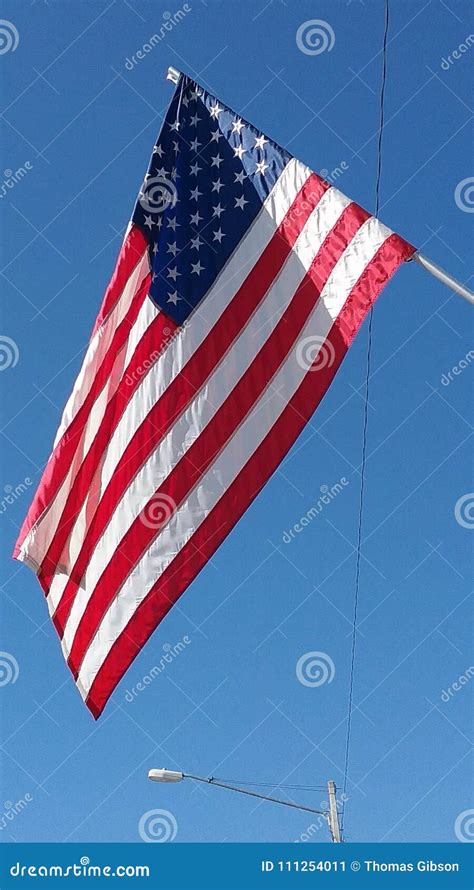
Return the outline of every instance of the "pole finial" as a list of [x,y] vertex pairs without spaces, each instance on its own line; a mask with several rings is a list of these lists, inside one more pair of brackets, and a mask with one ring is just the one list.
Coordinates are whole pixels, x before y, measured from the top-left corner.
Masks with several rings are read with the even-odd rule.
[[181,72],[175,68],[171,66],[168,68],[166,80],[169,80],[176,85],[178,84],[181,74]]

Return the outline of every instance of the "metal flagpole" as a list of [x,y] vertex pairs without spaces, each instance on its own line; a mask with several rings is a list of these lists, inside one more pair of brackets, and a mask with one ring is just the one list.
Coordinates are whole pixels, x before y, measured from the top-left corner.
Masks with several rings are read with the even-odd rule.
[[415,261],[436,278],[456,293],[463,297],[472,304],[474,304],[474,293],[432,261],[416,250],[411,259]]
[[[418,251],[417,250],[408,261],[414,260],[432,275],[456,293],[464,298],[473,305],[474,303],[474,293],[432,261]],[[177,84],[181,75],[180,71],[173,67],[168,67],[167,80],[170,80],[173,84]]]

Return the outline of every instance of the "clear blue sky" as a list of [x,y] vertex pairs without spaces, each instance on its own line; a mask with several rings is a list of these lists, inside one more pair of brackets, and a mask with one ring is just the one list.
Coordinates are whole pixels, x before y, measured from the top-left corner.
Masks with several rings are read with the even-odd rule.
[[[366,339],[365,325],[323,404],[275,476],[137,658],[96,725],[83,705],[66,667],[39,586],[28,570],[8,557],[33,491],[32,485],[0,513],[3,545],[0,647],[16,659],[20,676],[0,689],[3,732],[1,804],[32,796],[26,808],[2,831],[1,840],[139,841],[139,817],[154,807],[171,811],[178,823],[177,841],[297,840],[311,822],[308,815],[186,783],[169,787],[150,784],[145,777],[150,766],[166,766],[230,779],[321,786],[329,777],[341,784],[345,741],[354,581]],[[2,373],[2,487],[38,480],[81,360],[172,86],[163,79],[169,64],[180,67],[317,171],[345,168],[336,185],[367,208],[373,209],[383,13],[382,2],[190,1],[191,11],[138,65],[125,65],[180,4],[139,0],[4,3],[1,17],[16,25],[18,48],[2,55],[3,170],[32,167],[0,201],[4,235],[2,262],[3,334],[18,344],[19,361]],[[455,818],[472,805],[469,759],[473,680],[442,696],[470,667],[471,610],[468,600],[472,530],[456,522],[455,505],[470,489],[472,365],[442,381],[472,348],[472,308],[414,265],[403,268],[375,306],[367,475],[353,726],[346,822],[347,840],[455,840]],[[470,194],[457,185],[471,175],[469,67],[474,47],[445,62],[473,29],[468,0],[392,0],[380,217],[462,280],[469,280]],[[336,666],[333,681],[317,687],[302,686],[295,673],[299,657],[314,650],[326,653]],[[314,56],[299,51],[295,36],[300,25],[315,17],[328,23],[336,36],[333,49]],[[282,537],[319,500],[321,487],[344,478],[350,483],[289,545]],[[186,634],[191,643],[130,703],[125,695]],[[304,803],[318,807],[325,795],[317,791],[293,793]]]

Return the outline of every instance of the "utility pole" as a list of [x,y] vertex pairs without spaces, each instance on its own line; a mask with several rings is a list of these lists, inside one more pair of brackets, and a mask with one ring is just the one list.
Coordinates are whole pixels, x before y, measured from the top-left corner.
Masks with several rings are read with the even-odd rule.
[[327,784],[328,789],[329,811],[328,817],[329,827],[333,843],[334,842],[341,842],[341,839],[336,797],[336,786],[334,781],[330,780]]

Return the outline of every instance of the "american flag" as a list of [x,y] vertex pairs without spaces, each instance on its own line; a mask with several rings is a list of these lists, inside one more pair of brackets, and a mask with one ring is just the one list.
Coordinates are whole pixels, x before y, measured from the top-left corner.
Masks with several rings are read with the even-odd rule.
[[14,555],[37,572],[65,657],[86,705],[97,719],[116,685],[154,630],[215,551],[279,464],[322,399],[365,316],[388,279],[414,248],[189,78],[182,74],[164,121],[78,377],[63,414],[54,447],[18,539]]

